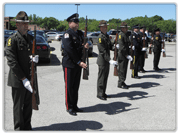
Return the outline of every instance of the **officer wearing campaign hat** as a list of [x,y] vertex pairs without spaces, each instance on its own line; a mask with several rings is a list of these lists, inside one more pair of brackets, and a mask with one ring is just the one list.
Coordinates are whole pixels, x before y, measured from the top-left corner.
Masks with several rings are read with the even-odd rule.
[[162,43],[162,41],[165,41],[163,40],[162,39],[160,35],[160,29],[158,28],[154,30],[155,35],[154,36],[153,43],[154,47],[153,51],[154,53],[153,68],[156,72],[157,71],[162,70],[158,67],[159,63],[160,57],[162,49],[162,45],[161,47]]
[[122,22],[120,27],[121,29],[121,30],[118,35],[118,40],[117,44],[118,52],[118,67],[119,65],[118,74],[119,79],[118,82],[118,87],[124,89],[128,89],[128,87],[125,83],[127,71],[128,62],[129,60],[132,61],[133,59],[130,55],[129,48],[130,42],[129,38],[127,34],[128,28],[129,27],[126,22]]
[[64,55],[62,61],[63,69],[64,73],[65,87],[65,99],[66,99],[65,103],[67,111],[70,115],[76,116],[77,115],[76,112],[81,112],[84,110],[79,109],[77,105],[78,99],[78,92],[80,83],[81,71],[82,68],[86,68],[87,66],[82,60],[83,47],[88,48],[88,44],[87,42],[85,46],[81,44],[83,44],[84,36],[82,31],[78,30],[79,26],[79,18],[78,20],[79,15],[76,13],[66,19],[69,25],[69,29],[65,32],[63,38],[62,37],[62,42],[64,45]]
[[[5,51],[6,53],[7,63],[10,68],[9,72],[8,81],[8,86],[12,87],[13,110],[14,122],[14,129],[17,130],[30,130],[32,129],[31,124],[32,108],[32,88],[30,84],[31,77],[30,74],[31,64],[30,62],[32,61],[36,63],[38,62],[38,56],[33,57],[29,58],[32,53],[32,44],[33,38],[31,35],[27,34],[28,28],[28,23],[29,21],[26,12],[22,11],[20,11],[17,15],[15,21],[16,21],[17,31],[16,33],[9,37],[7,42]],[[35,82],[33,90],[34,89],[36,89],[36,99],[38,105],[39,103],[38,91],[37,80],[37,76],[35,72]]]
[[138,23],[137,25],[135,25],[133,26],[134,30],[131,36],[133,41],[134,52],[133,56],[134,54],[133,61],[133,65],[132,74],[132,78],[139,79],[141,78],[138,76],[138,64],[139,56],[141,52],[142,48],[141,38],[139,34],[138,35],[139,29]]
[[109,64],[116,65],[117,65],[117,61],[115,61],[111,60],[110,55],[110,50],[112,50],[113,45],[110,40],[109,35],[107,33],[107,26],[109,25],[106,20],[101,20],[99,24],[99,29],[100,27],[101,32],[98,37],[98,44],[97,44],[99,52],[97,60],[97,64],[99,68],[98,74],[97,87],[97,98],[101,99],[102,100],[107,100],[108,97],[106,93],[106,89],[107,83],[109,72]]
[[143,43],[145,39],[145,47],[142,48],[139,59],[139,64],[138,71],[143,73],[147,72],[144,70],[145,59],[145,55],[147,50],[148,44],[148,38],[146,34],[145,33],[145,28],[146,27],[142,26],[141,25],[139,34],[142,41],[142,43],[141,41],[143,47]]

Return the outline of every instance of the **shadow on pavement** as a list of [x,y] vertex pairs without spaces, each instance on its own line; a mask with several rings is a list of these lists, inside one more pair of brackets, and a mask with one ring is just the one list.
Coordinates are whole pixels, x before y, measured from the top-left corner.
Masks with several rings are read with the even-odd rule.
[[54,54],[51,54],[51,58],[50,61],[51,59],[50,63],[45,62],[47,61],[40,60],[38,64],[36,65],[39,66],[57,66],[61,65],[61,64],[60,60],[56,57],[58,56]]
[[112,98],[117,98],[126,97],[130,100],[136,100],[144,98],[153,97],[154,97],[154,95],[152,96],[145,96],[149,94],[147,92],[139,91],[132,91],[130,92],[124,92],[116,94],[108,95]]
[[150,75],[144,75],[140,78],[154,78],[158,79],[165,78],[165,75],[159,75],[154,74]]
[[98,54],[94,52],[93,52],[91,57],[98,57]]
[[131,83],[130,88],[136,87],[140,87],[144,89],[147,89],[153,87],[159,86],[161,84],[154,82],[142,82],[144,83],[140,83],[132,84]]
[[104,104],[98,104],[93,106],[81,108],[82,110],[83,108],[84,113],[89,112],[87,113],[92,112],[106,112],[105,114],[109,115],[113,115],[128,111],[136,109],[139,109],[137,108],[133,108],[127,109],[125,108],[131,106],[131,104],[122,102],[112,102],[114,103]]
[[151,72],[164,73],[169,73],[169,71],[176,71],[176,68],[161,68],[161,70],[160,71],[150,70],[146,72]]
[[102,128],[103,126],[102,124],[96,121],[91,121],[83,120],[81,121],[77,121],[69,123],[61,123],[53,124],[49,126],[46,126],[33,128],[33,130],[58,130],[63,131],[61,130],[70,131],[86,131],[86,129],[97,130]]

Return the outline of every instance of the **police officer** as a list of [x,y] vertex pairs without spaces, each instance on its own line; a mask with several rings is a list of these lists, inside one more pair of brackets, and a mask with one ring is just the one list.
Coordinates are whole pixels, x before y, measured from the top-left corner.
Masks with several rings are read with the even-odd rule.
[[107,100],[107,96],[108,97],[105,92],[106,91],[106,87],[109,73],[109,64],[116,65],[117,65],[117,61],[115,61],[111,60],[110,55],[110,49],[111,51],[113,46],[109,38],[109,35],[107,35],[107,25],[109,25],[105,20],[101,20],[99,24],[100,30],[101,32],[99,36],[98,37],[98,45],[99,54],[97,59],[97,63],[99,68],[97,84],[97,97],[102,100]]
[[65,101],[67,112],[69,112],[69,114],[75,116],[77,115],[76,112],[81,112],[84,110],[79,109],[77,105],[78,99],[78,92],[80,83],[81,71],[82,68],[86,68],[88,66],[83,62],[82,61],[82,55],[83,47],[88,48],[89,46],[87,42],[85,46],[83,46],[83,38],[84,40],[83,32],[79,30],[78,31],[79,24],[79,20],[78,17],[80,16],[76,13],[67,18],[67,21],[69,25],[69,28],[65,33],[62,39],[62,43],[64,44],[64,55],[62,61],[63,68],[64,72],[65,88]]
[[125,83],[126,77],[127,72],[128,60],[132,61],[134,59],[130,56],[129,49],[130,41],[128,35],[126,34],[129,26],[128,26],[126,22],[122,22],[120,27],[121,29],[120,33],[118,35],[118,42],[117,46],[118,50],[118,67],[119,65],[118,74],[119,79],[118,82],[118,87],[124,89],[128,89],[128,87]]
[[132,74],[132,78],[139,79],[141,78],[138,76],[138,61],[139,63],[138,59],[139,61],[139,56],[141,52],[142,48],[141,38],[139,34],[138,35],[139,30],[139,26],[138,25],[134,25],[136,26],[133,26],[134,30],[133,34],[131,35],[133,42],[134,55],[133,60],[133,65]]
[[145,28],[146,27],[142,26],[141,25],[139,34],[142,41],[141,43],[143,43],[141,45],[143,46],[144,39],[145,41],[145,47],[142,48],[139,58],[139,69],[138,67],[139,71],[139,72],[143,73],[147,72],[144,70],[145,59],[145,55],[147,50],[148,44],[148,39],[146,34],[145,33]]
[[30,130],[32,129],[31,125],[32,107],[32,88],[30,84],[30,78],[31,80],[30,73],[31,64],[30,62],[32,61],[36,63],[38,62],[38,56],[33,57],[29,58],[32,53],[32,41],[33,37],[31,35],[27,34],[28,28],[28,23],[29,21],[26,12],[22,11],[20,11],[17,15],[15,20],[17,28],[17,32],[11,36],[9,38],[6,45],[6,51],[7,63],[10,67],[8,79],[8,86],[12,87],[13,110],[14,122],[14,129],[17,130]]
[[153,50],[154,54],[154,58],[153,62],[154,68],[152,68],[156,71],[162,70],[158,67],[158,66],[160,58],[161,52],[161,51],[165,51],[164,48],[163,50],[161,45],[163,40],[162,39],[160,35],[160,29],[158,28],[154,30],[155,34],[153,40],[154,49]]

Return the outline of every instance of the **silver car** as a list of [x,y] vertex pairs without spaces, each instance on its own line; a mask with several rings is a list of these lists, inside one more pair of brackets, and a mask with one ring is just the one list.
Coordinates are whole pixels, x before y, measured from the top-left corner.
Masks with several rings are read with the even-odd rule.
[[89,33],[87,36],[90,42],[91,40],[92,44],[97,44],[98,42],[98,37],[100,33],[101,32],[91,32],[93,33]]
[[[117,30],[113,29],[110,29],[112,30],[108,30],[110,31],[106,33],[108,34],[110,39],[113,44],[114,44],[116,36],[116,34]],[[120,32],[118,29],[118,34]]]
[[48,41],[55,40],[55,38],[58,33],[56,32],[47,32],[46,34],[48,37]]

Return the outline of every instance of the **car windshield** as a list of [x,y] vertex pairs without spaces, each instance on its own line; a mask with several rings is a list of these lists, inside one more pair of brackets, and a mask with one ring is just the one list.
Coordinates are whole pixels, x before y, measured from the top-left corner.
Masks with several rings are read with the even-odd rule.
[[6,35],[10,35],[14,34],[14,31],[4,31],[5,36]]
[[46,43],[46,41],[41,37],[36,37],[36,43]]

